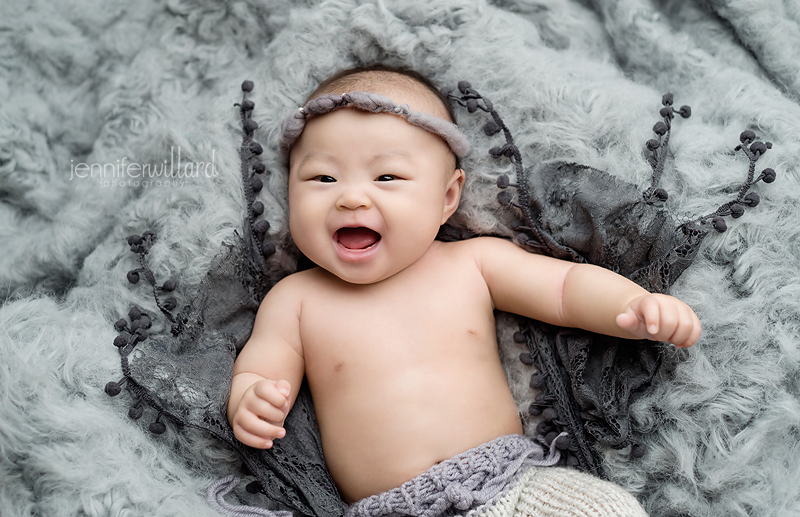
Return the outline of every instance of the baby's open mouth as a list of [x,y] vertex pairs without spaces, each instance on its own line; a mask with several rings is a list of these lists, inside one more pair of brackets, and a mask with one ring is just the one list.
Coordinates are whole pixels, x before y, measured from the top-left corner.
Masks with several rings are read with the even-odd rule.
[[378,242],[381,238],[380,234],[366,227],[343,227],[336,231],[333,239],[345,248],[353,250],[366,249]]

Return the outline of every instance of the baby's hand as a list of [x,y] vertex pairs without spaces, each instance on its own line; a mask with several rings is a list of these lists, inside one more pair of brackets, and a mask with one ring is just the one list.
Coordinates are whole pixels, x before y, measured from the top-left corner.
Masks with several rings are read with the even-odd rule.
[[287,432],[282,426],[288,412],[290,403],[290,383],[284,380],[279,381],[261,380],[250,386],[245,392],[240,400],[233,417],[232,428],[237,439],[248,446],[261,449],[270,449],[273,445],[273,440],[283,438]]
[[691,347],[698,339],[701,332],[701,325],[695,313],[687,304],[671,296],[659,294],[647,294],[634,299],[623,313],[619,314],[616,318],[617,324],[623,329],[641,338],[673,343],[677,347]]

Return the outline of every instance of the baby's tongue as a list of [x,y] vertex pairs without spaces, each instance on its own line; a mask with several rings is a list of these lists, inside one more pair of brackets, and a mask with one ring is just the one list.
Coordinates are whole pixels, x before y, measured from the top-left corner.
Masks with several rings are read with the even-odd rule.
[[349,249],[363,249],[375,243],[380,239],[380,235],[376,232],[368,228],[362,227],[355,228],[340,228],[337,233],[338,242],[343,246]]

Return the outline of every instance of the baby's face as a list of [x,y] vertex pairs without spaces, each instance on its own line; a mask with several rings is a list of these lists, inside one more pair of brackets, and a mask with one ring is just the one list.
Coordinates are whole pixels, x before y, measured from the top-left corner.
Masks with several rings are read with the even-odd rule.
[[[354,109],[344,108],[309,120],[300,138],[293,146],[290,157],[289,194],[290,231],[295,242],[304,254],[318,265],[347,282],[361,284],[379,282],[406,268],[422,257],[434,240],[439,228],[456,209],[464,174],[454,170],[454,158],[447,145],[440,137],[412,125],[396,115],[367,113]],[[413,109],[429,111],[417,98],[394,95],[395,102],[408,104]]]

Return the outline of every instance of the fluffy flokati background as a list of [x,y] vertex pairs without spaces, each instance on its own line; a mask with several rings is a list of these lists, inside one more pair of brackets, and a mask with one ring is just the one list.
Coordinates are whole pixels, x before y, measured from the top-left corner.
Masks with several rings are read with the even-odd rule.
[[[644,151],[666,90],[693,109],[692,118],[676,120],[664,185],[671,194],[667,206],[678,222],[707,213],[732,197],[747,175],[747,159],[734,149],[744,128],[775,145],[757,164],[777,170],[777,182],[755,186],[762,203],[729,223],[727,233],[711,235],[672,291],[695,308],[705,327],[701,341],[689,351],[669,351],[655,386],[634,406],[634,420],[649,448],[647,456],[633,460],[623,452],[605,451],[605,467],[611,478],[636,495],[653,516],[795,516],[800,514],[800,224],[800,4],[792,0],[441,0],[219,1],[25,0],[0,4],[0,347],[0,516],[213,516],[204,489],[220,476],[237,472],[236,457],[202,433],[172,428],[159,437],[126,416],[130,397],[108,398],[102,387],[121,376],[113,324],[135,304],[157,313],[147,289],[127,283],[126,272],[138,266],[125,241],[128,235],[154,229],[159,237],[149,257],[158,278],[177,278],[182,303],[188,301],[223,244],[242,226],[244,206],[238,160],[240,84],[246,79],[254,80],[255,119],[270,175],[261,196],[279,251],[269,262],[278,276],[296,267],[287,236],[285,174],[276,151],[278,124],[322,78],[342,67],[379,61],[413,67],[445,86],[466,80],[494,103],[514,133],[528,166],[549,159],[570,160],[598,168],[644,188],[651,174]],[[461,124],[472,137],[476,151],[465,162],[469,180],[458,219],[476,232],[499,232],[495,177],[512,167],[486,154],[497,142],[480,131],[486,118],[458,109]],[[80,164],[163,164],[180,152],[182,163],[213,164],[191,177],[145,185],[135,177],[87,176]],[[511,372],[512,386],[524,400],[528,373]],[[514,321],[500,318],[501,346],[508,348]]]

